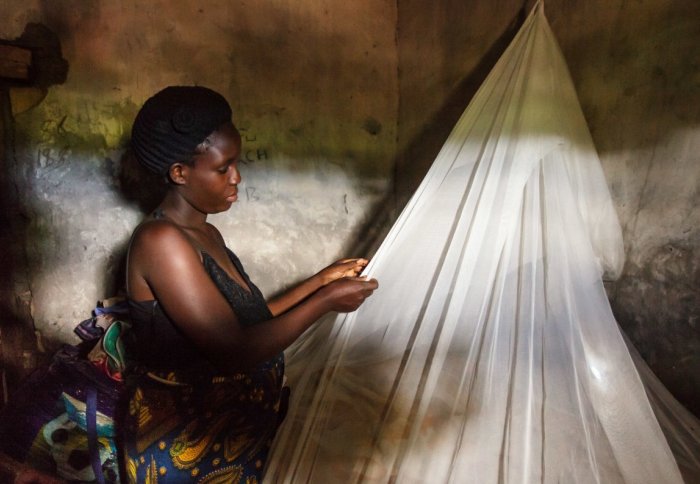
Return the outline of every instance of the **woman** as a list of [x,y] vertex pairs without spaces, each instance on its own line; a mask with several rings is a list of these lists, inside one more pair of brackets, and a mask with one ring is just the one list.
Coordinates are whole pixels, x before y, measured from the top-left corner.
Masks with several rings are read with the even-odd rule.
[[237,257],[226,246],[220,232],[206,221],[209,214],[225,211],[235,202],[241,177],[236,164],[241,151],[241,138],[231,119],[231,109],[223,96],[206,88],[177,86],[164,89],[148,100],[137,115],[132,132],[132,145],[136,157],[147,169],[168,179],[169,188],[160,206],[134,231],[128,255],[127,285],[132,321],[130,352],[136,358],[128,375],[129,403],[125,421],[126,473],[131,482],[259,482],[272,438],[283,415],[284,403],[282,384],[285,366],[282,351],[327,311],[352,312],[377,288],[377,281],[357,277],[367,261],[363,259],[347,259],[335,263],[278,298],[267,303],[259,290],[249,279]]

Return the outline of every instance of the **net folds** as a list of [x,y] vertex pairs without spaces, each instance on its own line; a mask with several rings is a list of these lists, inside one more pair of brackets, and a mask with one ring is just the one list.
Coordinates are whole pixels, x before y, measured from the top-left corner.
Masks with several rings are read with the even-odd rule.
[[536,6],[460,118],[425,177],[365,271],[380,281],[380,289],[355,313],[337,315],[319,323],[288,351],[288,374],[293,394],[288,416],[277,437],[265,482],[422,483],[673,483],[700,482],[698,421],[673,399],[624,340],[611,311],[601,278],[619,275],[624,257],[621,232],[602,169],[562,55],[540,4]]

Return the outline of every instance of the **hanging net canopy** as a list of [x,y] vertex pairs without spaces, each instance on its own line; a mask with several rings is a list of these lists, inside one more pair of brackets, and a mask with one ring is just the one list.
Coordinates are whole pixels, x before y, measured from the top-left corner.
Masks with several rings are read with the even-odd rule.
[[288,374],[292,388],[292,405],[276,439],[265,482],[476,483],[671,483],[700,482],[698,422],[674,400],[626,343],[611,312],[601,278],[618,276],[624,260],[621,232],[604,176],[562,55],[547,22],[541,3],[537,5],[459,120],[424,179],[365,271],[380,281],[380,288],[357,312],[335,316],[314,326],[288,353]]

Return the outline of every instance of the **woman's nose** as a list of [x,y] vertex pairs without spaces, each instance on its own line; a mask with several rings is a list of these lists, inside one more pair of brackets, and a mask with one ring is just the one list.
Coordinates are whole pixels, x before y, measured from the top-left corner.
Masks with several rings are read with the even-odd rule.
[[240,183],[242,178],[237,166],[234,164],[232,167],[230,177],[230,183],[233,184],[238,184]]

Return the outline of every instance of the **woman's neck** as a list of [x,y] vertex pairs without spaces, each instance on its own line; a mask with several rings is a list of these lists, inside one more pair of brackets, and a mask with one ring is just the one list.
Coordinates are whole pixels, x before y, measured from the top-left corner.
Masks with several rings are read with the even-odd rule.
[[206,224],[207,218],[207,214],[196,209],[175,191],[171,190],[166,195],[161,203],[154,212],[154,216],[166,218],[183,228],[190,229],[202,229]]

